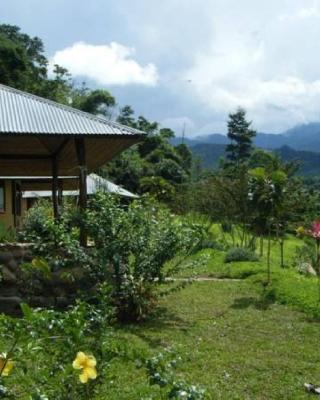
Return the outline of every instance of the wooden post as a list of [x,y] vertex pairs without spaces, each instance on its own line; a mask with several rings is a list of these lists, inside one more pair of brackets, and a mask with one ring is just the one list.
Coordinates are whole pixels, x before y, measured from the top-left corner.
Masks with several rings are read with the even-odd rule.
[[58,190],[58,164],[57,157],[54,156],[52,159],[52,198],[54,214],[54,217],[56,221],[59,219],[59,208],[57,192]]
[[16,181],[14,180],[12,180],[12,210],[13,216],[14,228],[18,227],[17,226],[17,212],[16,208],[17,204],[16,199]]
[[58,201],[59,209],[60,211],[63,205],[63,181],[64,180],[60,179],[58,181]]
[[[84,138],[75,138],[75,144],[77,156],[79,167],[79,203],[81,212],[86,210],[87,204],[87,176],[86,155],[85,142]],[[87,245],[87,235],[84,228],[81,226],[80,235],[80,243],[83,247]]]

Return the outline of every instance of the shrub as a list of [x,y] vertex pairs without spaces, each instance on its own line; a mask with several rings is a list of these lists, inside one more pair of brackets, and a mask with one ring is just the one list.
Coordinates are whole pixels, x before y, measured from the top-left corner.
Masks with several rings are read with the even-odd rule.
[[299,272],[305,273],[304,272],[304,266],[309,265],[310,265],[314,268],[317,269],[317,258],[315,252],[315,248],[314,243],[310,243],[310,242],[306,240],[304,245],[302,246],[297,246],[295,249],[293,262],[293,266],[297,268]]
[[[63,313],[50,310],[33,310],[23,303],[22,308],[25,317],[18,320],[4,316],[0,317],[0,330],[1,338],[6,340],[8,346],[5,357],[13,361],[13,368],[9,376],[0,377],[0,385],[6,392],[5,398],[15,399],[20,398],[33,400],[40,399],[54,399],[58,400],[71,399],[86,400],[90,398],[89,391],[92,392],[102,377],[109,362],[114,356],[108,349],[112,341],[112,329],[107,325],[110,315],[108,307],[102,301],[98,307],[79,301],[76,306]],[[98,379],[82,385],[79,380],[80,371],[73,369],[72,362],[79,351],[84,351],[88,354],[93,354],[97,361]],[[0,357],[3,361],[3,353]]]
[[95,265],[94,272],[98,280],[109,280],[113,286],[112,299],[117,310],[118,318],[123,321],[128,320],[139,320],[144,318],[156,304],[155,286],[159,283],[164,281],[166,263],[179,253],[188,254],[198,245],[202,237],[201,227],[182,220],[177,220],[166,208],[160,207],[153,202],[145,199],[131,203],[127,208],[121,207],[116,198],[104,193],[99,193],[91,199],[86,216],[86,227],[89,234],[96,246],[98,261]]
[[51,271],[57,271],[63,268],[84,267],[87,271],[91,270],[91,264],[94,262],[90,253],[80,246],[79,239],[79,225],[81,222],[81,217],[76,209],[72,207],[66,207],[62,210],[61,217],[58,224],[54,218],[49,201],[39,201],[39,203],[28,211],[25,217],[22,229],[19,233],[19,237],[21,240],[33,243],[33,254],[38,257],[45,259],[48,263]]
[[250,250],[246,248],[238,247],[234,247],[236,248],[231,248],[227,253],[224,260],[225,263],[235,262],[252,261],[257,261],[260,259],[259,258],[255,253]]
[[33,241],[40,237],[46,237],[47,225],[48,220],[52,220],[53,218],[52,206],[49,201],[45,200],[39,200],[34,207],[31,207],[26,213],[23,220],[23,225],[22,229],[19,233],[19,238],[26,241]]
[[[34,253],[37,258],[48,263],[48,270],[53,273],[65,267],[71,271],[75,267],[80,267],[89,273],[86,284],[92,286],[104,282],[108,282],[112,288],[110,296],[111,303],[115,306],[119,320],[139,320],[146,317],[156,303],[156,285],[164,281],[166,274],[166,263],[174,257],[181,254],[184,258],[199,247],[205,236],[204,230],[202,225],[182,219],[178,219],[166,209],[147,199],[133,202],[128,206],[121,205],[118,198],[105,193],[98,193],[90,199],[86,212],[81,214],[71,207],[64,208],[59,223],[54,220],[45,203],[41,203],[34,209],[30,210],[26,218],[24,229],[20,235],[25,239],[34,243]],[[85,227],[90,240],[94,245],[93,249],[85,249],[79,245],[79,229],[81,225]],[[27,265],[29,271],[36,272],[35,276],[39,279],[39,271]]]
[[1,221],[0,223],[0,243],[10,242],[14,242],[16,238],[15,231],[11,228],[7,229],[3,223]]

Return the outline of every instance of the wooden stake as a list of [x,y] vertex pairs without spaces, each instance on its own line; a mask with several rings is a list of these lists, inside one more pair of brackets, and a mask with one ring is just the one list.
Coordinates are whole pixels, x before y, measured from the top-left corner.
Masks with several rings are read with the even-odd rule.
[[58,164],[57,157],[53,156],[55,157],[52,157],[52,198],[54,214],[54,217],[56,221],[59,219],[59,207],[57,191],[58,191]]
[[[82,212],[86,210],[87,206],[87,174],[85,140],[82,138],[75,138],[75,144],[77,156],[79,167],[79,201],[80,209]],[[87,235],[84,228],[80,226],[80,243],[83,247],[87,245]]]

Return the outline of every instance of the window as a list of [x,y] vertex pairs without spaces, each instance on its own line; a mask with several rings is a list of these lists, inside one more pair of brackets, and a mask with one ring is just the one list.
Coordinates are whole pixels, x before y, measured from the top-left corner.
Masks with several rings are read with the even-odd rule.
[[4,181],[0,181],[0,212],[5,212],[5,183]]

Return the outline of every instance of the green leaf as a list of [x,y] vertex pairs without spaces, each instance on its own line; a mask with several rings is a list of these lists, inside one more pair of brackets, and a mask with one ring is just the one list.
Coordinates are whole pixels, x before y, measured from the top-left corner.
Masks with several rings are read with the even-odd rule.
[[37,269],[43,273],[43,274],[46,278],[50,278],[51,274],[51,270],[49,265],[47,261],[43,258],[39,257],[35,258],[34,258],[31,263],[33,268]]
[[273,172],[271,177],[273,182],[277,184],[283,184],[287,179],[287,175],[282,171],[278,170]]
[[252,177],[260,179],[265,179],[266,177],[266,173],[265,168],[261,167],[259,167],[249,170],[249,173]]
[[31,319],[33,315],[33,311],[26,303],[22,303],[20,306],[23,314],[25,318],[29,320]]

